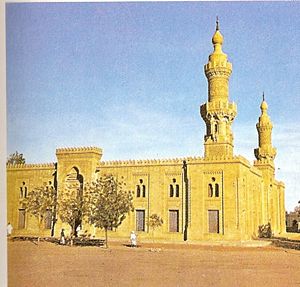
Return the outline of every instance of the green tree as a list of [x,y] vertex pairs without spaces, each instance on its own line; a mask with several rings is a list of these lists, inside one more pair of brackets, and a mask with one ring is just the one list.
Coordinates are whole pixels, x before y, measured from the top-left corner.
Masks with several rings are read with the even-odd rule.
[[23,154],[19,154],[17,151],[14,153],[9,155],[9,157],[7,159],[7,164],[13,164],[11,165],[20,164],[25,164],[25,157],[24,159]]
[[22,199],[22,203],[28,213],[32,214],[32,215],[38,219],[39,232],[42,228],[43,223],[44,225],[45,216],[50,210],[51,218],[53,218],[53,214],[57,203],[56,198],[56,190],[51,186],[40,186],[42,187],[37,187],[33,189],[33,190],[29,192],[26,198]]
[[159,227],[162,226],[163,222],[163,220],[160,216],[156,214],[152,214],[150,217],[149,222],[149,226],[152,230],[152,237],[154,243],[154,230]]
[[294,208],[294,212],[298,213],[299,215],[300,213],[300,201],[298,201],[298,205]]
[[79,188],[68,186],[60,195],[58,201],[58,211],[59,217],[61,221],[70,225],[71,229],[71,235],[75,235],[76,229],[81,222],[87,211],[87,200],[83,198],[82,190]]
[[125,185],[124,183],[119,181],[111,175],[107,175],[102,177],[95,182],[94,182],[87,188],[89,205],[89,212],[88,219],[94,226],[105,230],[105,239],[106,249],[108,246],[108,240],[107,231],[110,229],[116,228],[121,225],[127,214],[131,211],[133,211],[133,202],[132,204],[133,197],[131,191],[126,191],[124,187]]

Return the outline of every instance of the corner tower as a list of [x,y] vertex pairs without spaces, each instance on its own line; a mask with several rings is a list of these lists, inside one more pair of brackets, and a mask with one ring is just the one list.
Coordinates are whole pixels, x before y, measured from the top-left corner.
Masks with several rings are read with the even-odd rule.
[[223,37],[219,29],[219,23],[217,18],[216,25],[216,30],[212,38],[212,42],[215,50],[210,54],[208,63],[203,67],[208,81],[208,102],[200,106],[200,114],[206,125],[206,135],[204,136],[205,158],[231,158],[233,155],[233,136],[231,128],[232,123],[237,113],[237,109],[235,104],[229,102],[229,80],[232,70],[232,64],[227,59],[227,55],[222,51]]

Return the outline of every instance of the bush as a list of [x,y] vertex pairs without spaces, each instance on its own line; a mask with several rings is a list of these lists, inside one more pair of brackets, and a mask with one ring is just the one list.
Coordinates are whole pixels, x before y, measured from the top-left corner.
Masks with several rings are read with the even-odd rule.
[[261,225],[260,225],[258,230],[258,234],[259,238],[271,238],[272,236],[271,224],[269,223]]

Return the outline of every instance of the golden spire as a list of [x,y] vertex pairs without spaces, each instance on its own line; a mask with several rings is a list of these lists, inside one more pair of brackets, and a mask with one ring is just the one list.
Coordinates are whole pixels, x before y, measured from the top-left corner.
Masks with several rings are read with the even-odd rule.
[[217,55],[218,59],[215,60],[219,61],[220,56],[222,59],[222,60],[226,60],[226,54],[223,53],[222,48],[223,40],[223,36],[220,31],[219,26],[219,19],[217,16],[216,23],[216,29],[214,34],[212,38],[212,42],[214,46],[214,52],[211,54],[215,56],[211,57],[213,58]]
[[260,107],[262,112],[262,114],[266,113],[266,112],[268,108],[267,102],[265,100],[265,96],[263,91],[263,100]]

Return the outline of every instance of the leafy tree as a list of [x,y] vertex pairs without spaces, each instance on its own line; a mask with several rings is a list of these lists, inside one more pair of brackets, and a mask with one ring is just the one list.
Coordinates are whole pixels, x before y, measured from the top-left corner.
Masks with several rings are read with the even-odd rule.
[[20,164],[25,164],[25,157],[24,159],[23,154],[19,154],[17,151],[14,153],[9,155],[9,157],[7,159],[7,164],[13,164],[11,165]]
[[59,198],[58,205],[58,213],[60,218],[62,222],[69,224],[71,228],[71,234],[75,236],[77,226],[80,224],[83,217],[86,213],[87,209],[87,201],[83,197],[81,189],[73,186],[68,186],[62,193]]
[[107,232],[109,229],[116,228],[120,225],[126,217],[126,214],[133,210],[133,206],[132,202],[133,198],[132,193],[124,190],[125,183],[119,182],[116,178],[111,175],[107,175],[102,177],[95,182],[92,183],[87,189],[89,205],[89,213],[88,218],[90,223],[94,224],[95,226],[105,230],[105,235],[106,249],[108,246],[108,239]]
[[294,212],[298,212],[296,213],[300,214],[300,201],[298,202],[299,204],[294,208]]
[[42,187],[37,187],[28,193],[27,197],[22,200],[22,204],[26,209],[26,211],[36,217],[38,220],[39,231],[40,231],[44,222],[45,216],[48,211],[52,212],[51,213],[51,218],[53,217],[53,213],[55,209],[56,203],[57,205],[56,196],[56,190],[51,186],[40,186]]
[[153,241],[154,243],[154,230],[159,227],[162,226],[163,222],[163,219],[159,216],[156,214],[152,214],[150,217],[149,222],[149,226],[152,230],[152,235]]

